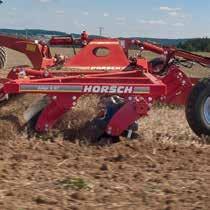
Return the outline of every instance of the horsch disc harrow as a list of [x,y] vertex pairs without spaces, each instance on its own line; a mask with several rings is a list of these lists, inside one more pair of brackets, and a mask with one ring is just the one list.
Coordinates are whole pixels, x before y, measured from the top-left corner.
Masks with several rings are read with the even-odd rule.
[[[200,136],[205,135],[210,135],[210,82],[208,78],[201,80],[187,76],[182,69],[182,66],[190,67],[195,63],[208,67],[210,63],[210,58],[198,55],[171,47],[160,46],[152,43],[126,39],[122,40],[109,38],[89,40],[87,33],[83,32],[80,39],[75,40],[71,37],[54,37],[50,40],[51,45],[67,45],[71,46],[80,45],[82,50],[71,58],[61,55],[52,56],[49,48],[47,44],[42,42],[22,39],[0,35],[0,45],[23,53],[28,57],[32,64],[32,67],[27,67],[21,66],[12,68],[7,77],[1,80],[0,93],[1,101],[6,100],[13,95],[24,94],[44,94],[44,100],[32,105],[32,110],[26,110],[25,118],[29,121],[35,117],[34,129],[38,132],[48,132],[63,115],[77,105],[78,99],[85,95],[97,95],[109,101],[106,105],[103,114],[96,119],[97,124],[103,125],[103,132],[107,135],[115,137],[126,133],[129,138],[137,130],[136,121],[143,117],[147,116],[154,102],[158,101],[169,104],[186,105],[186,116],[190,126],[195,133]],[[132,58],[128,57],[128,50],[132,44],[141,51],[145,50],[153,52],[160,56],[150,61],[142,57],[140,53],[136,56]],[[0,48],[0,68],[5,62],[5,54],[3,48]],[[70,71],[53,70],[50,68],[60,66],[68,67]]]

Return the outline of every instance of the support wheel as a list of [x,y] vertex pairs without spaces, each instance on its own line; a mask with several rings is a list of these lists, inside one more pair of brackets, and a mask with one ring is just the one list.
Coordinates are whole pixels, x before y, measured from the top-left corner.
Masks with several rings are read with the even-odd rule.
[[203,136],[210,136],[210,78],[204,78],[195,85],[188,99],[188,101],[186,107],[186,117],[190,127],[195,133],[197,135],[200,137]]

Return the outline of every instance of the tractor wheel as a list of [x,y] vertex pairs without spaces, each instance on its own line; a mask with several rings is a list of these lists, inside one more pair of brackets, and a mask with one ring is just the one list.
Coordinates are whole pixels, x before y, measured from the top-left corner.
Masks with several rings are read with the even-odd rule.
[[200,137],[205,136],[210,136],[210,78],[204,78],[195,85],[188,99],[188,101],[186,107],[186,117],[190,127],[195,133],[197,135]]
[[0,47],[0,69],[3,69],[5,67],[6,63],[7,57],[5,49],[6,48]]

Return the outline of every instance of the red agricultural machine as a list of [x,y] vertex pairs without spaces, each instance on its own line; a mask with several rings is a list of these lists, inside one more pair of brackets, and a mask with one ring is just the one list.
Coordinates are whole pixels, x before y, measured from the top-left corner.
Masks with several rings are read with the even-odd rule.
[[[28,57],[34,68],[21,66],[12,68],[7,78],[1,79],[1,100],[4,100],[13,95],[35,93],[44,94],[45,102],[37,104],[36,109],[25,114],[26,120],[35,120],[35,130],[38,132],[45,132],[52,128],[55,124],[64,114],[77,105],[77,101],[81,96],[93,94],[99,95],[105,103],[105,109],[102,115],[95,119],[95,122],[103,128],[104,133],[110,136],[119,136],[125,132],[129,138],[137,128],[136,121],[142,117],[146,116],[151,108],[153,103],[158,101],[170,104],[186,105],[186,116],[190,126],[198,136],[206,135],[210,135],[210,79],[206,79],[200,80],[196,78],[190,78],[181,70],[180,66],[191,67],[195,62],[203,66],[208,67],[210,63],[210,58],[194,54],[171,47],[164,47],[151,43],[138,41],[111,39],[101,39],[87,40],[77,40],[82,46],[80,52],[71,58],[59,55],[52,56],[49,47],[44,43],[4,36],[0,36],[0,45],[23,53]],[[131,45],[135,45],[140,51],[147,50],[160,55],[161,56],[149,61],[139,54],[134,57],[127,57],[128,50]],[[50,70],[50,67],[55,67],[62,65],[69,68],[69,71],[54,70]],[[74,39],[67,43],[70,45],[74,44]],[[58,37],[56,41],[65,44]]]

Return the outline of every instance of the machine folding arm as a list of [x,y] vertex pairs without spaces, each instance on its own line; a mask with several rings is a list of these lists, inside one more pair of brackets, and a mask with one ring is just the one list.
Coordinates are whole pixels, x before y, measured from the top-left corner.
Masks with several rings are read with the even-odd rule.
[[46,44],[36,43],[35,42],[30,40],[13,37],[8,36],[0,35],[0,46],[3,46],[22,53],[26,55],[32,64],[35,69],[44,69],[51,66],[55,65],[56,61],[55,60],[52,56],[49,48]]

